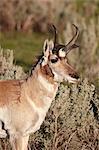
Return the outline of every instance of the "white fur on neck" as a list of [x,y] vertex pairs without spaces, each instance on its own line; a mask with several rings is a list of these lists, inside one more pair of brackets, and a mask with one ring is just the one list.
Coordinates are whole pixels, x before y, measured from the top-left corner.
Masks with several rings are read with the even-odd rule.
[[45,96],[44,98],[45,106],[41,108],[38,108],[34,103],[32,99],[26,94],[27,101],[28,101],[31,106],[35,111],[36,112],[38,113],[39,117],[39,118],[35,125],[33,127],[32,125],[27,129],[25,131],[24,136],[25,136],[33,132],[37,132],[35,131],[39,130],[40,127],[42,123],[43,122],[47,112],[51,104],[52,100],[51,98]]
[[52,92],[54,90],[54,86],[50,83],[49,83],[47,79],[41,75],[40,76],[39,74],[38,79],[42,85],[47,91]]
[[54,77],[54,81],[58,82],[56,83],[61,83],[63,81],[63,77],[55,72],[56,71],[53,71]]

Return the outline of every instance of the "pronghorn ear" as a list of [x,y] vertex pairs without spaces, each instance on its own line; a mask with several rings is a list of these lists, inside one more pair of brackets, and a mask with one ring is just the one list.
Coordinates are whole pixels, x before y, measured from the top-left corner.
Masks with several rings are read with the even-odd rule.
[[54,44],[52,40],[48,41],[48,40],[49,39],[45,40],[43,48],[44,55],[47,59],[49,55],[51,52],[52,54],[52,49],[54,48]]
[[51,53],[54,47],[54,44],[52,40],[50,40],[49,43],[49,49]]
[[46,65],[48,61],[49,51],[49,43],[48,39],[44,41],[43,50],[44,56],[43,57],[42,66],[45,66]]
[[45,40],[43,48],[44,55],[43,58],[44,59],[42,63],[42,66],[45,66],[47,64],[49,55],[52,54],[52,50],[54,46],[54,44],[52,40],[48,41],[49,40]]
[[48,39],[44,41],[43,50],[44,55],[47,59],[49,55],[49,43]]

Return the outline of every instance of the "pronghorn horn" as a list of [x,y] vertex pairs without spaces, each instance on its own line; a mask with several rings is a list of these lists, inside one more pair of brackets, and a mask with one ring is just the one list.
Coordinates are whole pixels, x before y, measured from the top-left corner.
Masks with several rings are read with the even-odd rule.
[[54,48],[55,46],[58,42],[57,31],[56,27],[53,25],[52,26],[54,30]]
[[73,24],[74,28],[75,26],[76,32],[72,38],[69,42],[65,47],[66,53],[69,53],[71,49],[79,47],[79,46],[75,44],[76,39],[77,40],[79,33],[78,27],[77,26]]

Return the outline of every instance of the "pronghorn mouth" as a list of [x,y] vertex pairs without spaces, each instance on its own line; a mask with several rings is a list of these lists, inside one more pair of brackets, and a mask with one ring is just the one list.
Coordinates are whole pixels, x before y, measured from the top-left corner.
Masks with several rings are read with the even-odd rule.
[[68,75],[65,79],[65,81],[68,81],[70,83],[76,83],[80,80],[79,79],[73,78],[69,76]]
[[68,81],[71,83],[77,83],[79,81],[77,79],[73,79],[73,80]]

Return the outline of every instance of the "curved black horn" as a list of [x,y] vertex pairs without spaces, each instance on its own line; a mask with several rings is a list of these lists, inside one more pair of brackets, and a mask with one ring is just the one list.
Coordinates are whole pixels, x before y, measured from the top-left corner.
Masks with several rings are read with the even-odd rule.
[[73,24],[74,28],[75,26],[76,32],[72,38],[69,42],[70,43],[66,44],[66,49],[67,53],[72,49],[78,47],[79,47],[79,46],[75,44],[76,39],[77,40],[79,33],[78,27],[77,26]]
[[79,34],[79,32],[78,27],[76,25],[72,24],[75,28],[76,30],[76,32],[73,37],[66,46],[67,46],[73,42],[75,39],[75,42]]
[[57,30],[55,26],[53,24],[52,26],[54,30],[54,48],[55,46],[56,45],[58,40],[57,35]]

